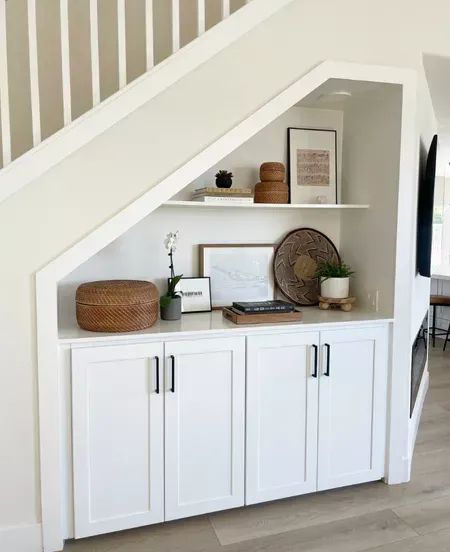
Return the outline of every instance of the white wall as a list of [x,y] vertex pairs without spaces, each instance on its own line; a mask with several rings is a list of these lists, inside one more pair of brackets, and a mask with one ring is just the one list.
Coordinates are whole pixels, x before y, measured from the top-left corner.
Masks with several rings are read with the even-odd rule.
[[182,209],[174,207],[161,207],[121,237],[81,266],[62,281],[59,287],[59,322],[62,327],[73,327],[75,323],[75,292],[77,285],[86,281],[121,278],[144,279],[153,281],[159,288],[160,292],[164,292],[169,274],[167,255],[163,243],[168,232],[180,230],[180,241],[174,258],[176,272],[188,276],[199,276],[198,245],[202,243],[279,243],[289,231],[301,227],[315,228],[326,234],[339,249],[340,212],[336,211],[319,211],[287,210],[282,212],[269,210],[252,212],[242,209],[231,212],[223,209],[206,210],[199,208]]
[[337,131],[338,141],[337,152],[338,192],[340,188],[342,164],[343,111],[339,110],[308,108],[295,106],[282,115],[243,145],[212,167],[177,195],[174,199],[190,199],[192,190],[205,186],[215,186],[215,180],[214,176],[219,169],[232,170],[234,176],[233,187],[254,187],[259,180],[259,168],[262,163],[268,161],[275,161],[282,162],[287,169],[287,128],[292,127],[303,127],[327,129],[333,129]]
[[[450,6],[447,0],[436,0],[432,11],[427,4],[405,0],[365,3],[358,0],[305,2],[296,0],[228,48],[152,100],[143,108],[109,130],[0,205],[2,268],[0,274],[0,420],[5,421],[0,428],[2,451],[0,458],[0,528],[40,522],[36,371],[36,339],[34,277],[36,272],[200,151],[322,60],[333,59],[408,67],[418,70],[421,75],[421,51],[427,51],[445,55],[450,55],[447,24],[450,14]],[[421,89],[419,98],[424,123],[433,121],[433,114],[426,90]],[[422,289],[419,301],[427,296]]]
[[371,208],[367,211],[343,213],[341,236],[341,248],[344,259],[353,266],[357,273],[354,278],[354,291],[360,302],[369,306],[379,308],[380,312],[393,316],[396,254],[397,207],[399,172],[402,87],[385,85],[348,103],[344,116],[343,169],[343,193],[349,203],[369,203]]
[[[153,280],[163,292],[168,275],[167,256],[163,244],[166,233],[179,229],[181,240],[176,255],[176,271],[187,276],[197,276],[199,263],[198,254],[198,243],[279,243],[288,232],[298,227],[311,227],[326,233],[339,249],[340,213],[336,211],[249,211],[245,210],[229,211],[222,210],[186,209],[164,207],[159,209],[81,266],[62,281],[59,287],[59,318],[61,326],[74,325],[74,298],[76,286],[85,281],[116,278],[139,278]],[[203,186],[214,185],[214,175],[220,167],[233,171],[235,187],[253,187],[259,180],[259,167],[263,161],[279,161],[286,164],[287,154],[287,128],[292,126],[333,129],[338,132],[338,185],[340,184],[343,128],[343,112],[339,110],[327,110],[298,107],[293,107],[189,185],[176,197],[189,199],[193,189]]]

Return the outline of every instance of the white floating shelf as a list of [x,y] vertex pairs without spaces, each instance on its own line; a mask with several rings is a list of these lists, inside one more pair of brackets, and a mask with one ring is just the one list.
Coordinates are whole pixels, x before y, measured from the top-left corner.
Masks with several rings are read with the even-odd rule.
[[183,201],[171,200],[164,203],[163,206],[172,207],[208,208],[233,209],[275,209],[355,209],[368,209],[370,206],[366,204],[263,204],[259,203],[239,204],[217,204],[192,201]]

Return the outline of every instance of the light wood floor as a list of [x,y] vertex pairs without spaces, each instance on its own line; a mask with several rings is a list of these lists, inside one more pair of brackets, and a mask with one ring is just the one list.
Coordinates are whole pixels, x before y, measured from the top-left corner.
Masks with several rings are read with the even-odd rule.
[[361,551],[386,552],[450,552],[450,349],[445,354],[438,346],[431,354],[430,370],[431,380],[416,447],[412,481],[406,485],[388,486],[380,482],[300,497],[195,518],[66,543],[65,550],[72,552],[308,552],[356,552]]

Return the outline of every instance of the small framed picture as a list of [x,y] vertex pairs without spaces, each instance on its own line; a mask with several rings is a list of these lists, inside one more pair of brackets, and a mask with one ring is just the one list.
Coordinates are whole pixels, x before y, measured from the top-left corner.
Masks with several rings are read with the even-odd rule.
[[182,298],[182,313],[190,313],[209,312],[212,310],[211,297],[211,285],[209,277],[188,277],[180,279],[175,291],[179,292]]
[[288,164],[290,199],[290,204],[311,204],[316,203],[337,204],[337,130],[302,128],[288,128]]
[[216,309],[229,306],[236,301],[262,301],[274,299],[274,287],[273,266],[274,244],[201,244],[200,249],[200,273],[211,278],[211,288],[212,308]]

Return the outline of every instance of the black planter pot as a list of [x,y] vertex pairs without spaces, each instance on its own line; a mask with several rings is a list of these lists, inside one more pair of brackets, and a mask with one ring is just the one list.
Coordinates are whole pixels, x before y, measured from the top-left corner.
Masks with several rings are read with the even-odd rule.
[[232,184],[232,177],[230,176],[219,176],[221,177],[216,177],[216,186],[219,188],[231,188]]

